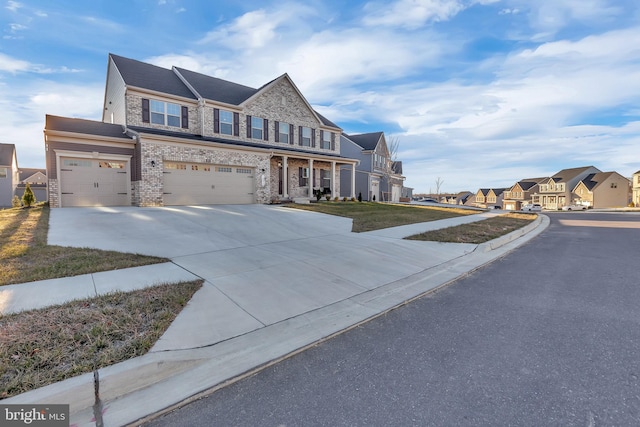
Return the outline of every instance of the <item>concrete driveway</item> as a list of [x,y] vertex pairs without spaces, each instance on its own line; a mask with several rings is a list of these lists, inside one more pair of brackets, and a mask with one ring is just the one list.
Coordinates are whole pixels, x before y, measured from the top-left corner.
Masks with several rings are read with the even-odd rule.
[[[209,345],[327,306],[408,277],[473,251],[476,245],[434,243],[403,240],[400,235],[413,234],[427,228],[432,224],[414,225],[399,234],[386,230],[376,233],[351,233],[351,219],[276,206],[262,205],[226,205],[220,206],[81,208],[52,209],[50,221],[49,244],[67,246],[88,247],[168,257],[172,262],[206,281],[203,287],[154,348],[154,350],[188,348]],[[458,222],[481,219],[472,217],[448,220]]]

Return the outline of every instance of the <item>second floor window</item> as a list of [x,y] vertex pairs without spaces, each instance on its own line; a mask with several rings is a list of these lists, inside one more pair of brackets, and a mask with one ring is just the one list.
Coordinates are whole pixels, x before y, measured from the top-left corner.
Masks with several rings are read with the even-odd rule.
[[176,104],[154,100],[150,100],[151,123],[156,124],[177,127],[181,127],[181,107]]
[[247,138],[264,140],[268,140],[268,120],[258,117],[254,117],[247,114]]
[[220,134],[233,135],[233,113],[229,111],[224,110],[220,110],[219,116],[220,120]]
[[300,141],[300,145],[305,146],[311,147],[312,143],[312,132],[311,128],[307,127],[301,127],[300,135],[301,137]]
[[331,141],[332,139],[332,135],[334,135],[330,132],[325,131],[321,131],[322,138],[321,139],[321,148],[324,149],[331,149],[332,147]]
[[288,123],[280,122],[276,122],[277,130],[276,132],[277,142],[285,143],[289,143],[289,140],[290,126]]

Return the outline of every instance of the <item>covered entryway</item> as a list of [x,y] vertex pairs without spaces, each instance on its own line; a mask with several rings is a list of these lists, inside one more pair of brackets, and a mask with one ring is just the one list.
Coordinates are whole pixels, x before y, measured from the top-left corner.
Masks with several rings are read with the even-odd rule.
[[60,157],[60,198],[62,207],[79,206],[125,206],[130,204],[128,188],[129,178],[128,162],[123,160],[115,160],[82,158]]
[[241,166],[202,164],[204,163],[170,162],[164,162],[164,187],[163,191],[164,205],[195,205],[218,204],[249,204],[254,203],[254,193],[255,179],[254,168]]

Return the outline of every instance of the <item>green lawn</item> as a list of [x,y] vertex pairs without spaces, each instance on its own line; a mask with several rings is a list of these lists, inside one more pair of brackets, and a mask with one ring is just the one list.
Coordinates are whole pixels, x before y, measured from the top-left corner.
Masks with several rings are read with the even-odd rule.
[[317,203],[305,204],[293,204],[285,206],[293,208],[319,212],[353,219],[353,232],[362,232],[422,222],[426,222],[468,215],[477,214],[478,211],[466,209],[408,205],[404,205],[369,202],[326,202],[322,201]]

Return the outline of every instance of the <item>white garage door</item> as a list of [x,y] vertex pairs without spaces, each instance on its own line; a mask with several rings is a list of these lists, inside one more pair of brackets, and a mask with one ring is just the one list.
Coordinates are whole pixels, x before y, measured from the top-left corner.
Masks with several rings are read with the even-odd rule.
[[249,204],[254,203],[254,169],[245,167],[178,162],[164,162],[164,205],[229,204]]
[[72,206],[121,206],[130,204],[127,190],[128,180],[127,162],[114,160],[81,159],[61,157],[59,182],[61,190],[61,206],[65,207]]

